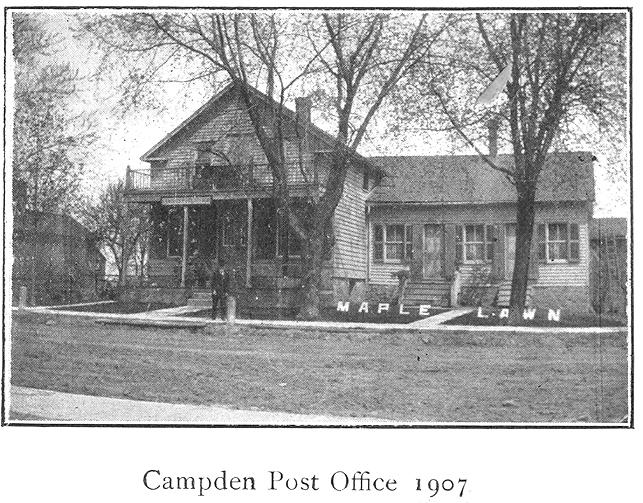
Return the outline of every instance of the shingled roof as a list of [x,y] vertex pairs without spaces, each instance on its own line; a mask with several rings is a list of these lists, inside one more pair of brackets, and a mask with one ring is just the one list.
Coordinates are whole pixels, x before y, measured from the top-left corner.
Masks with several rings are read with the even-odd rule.
[[[505,202],[515,202],[517,198],[515,188],[502,173],[491,168],[478,155],[454,156],[394,156],[370,157],[370,161],[383,169],[389,175],[383,179],[382,184],[373,190],[368,199],[369,204],[403,203],[414,204],[498,203]],[[594,201],[593,155],[588,152],[551,153],[540,176],[536,201]],[[496,161],[500,166],[513,168],[513,155],[498,155]]]

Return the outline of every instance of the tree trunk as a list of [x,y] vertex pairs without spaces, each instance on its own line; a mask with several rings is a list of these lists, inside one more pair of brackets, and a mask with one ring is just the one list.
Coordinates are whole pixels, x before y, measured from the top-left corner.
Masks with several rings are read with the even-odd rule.
[[39,255],[39,243],[40,237],[38,233],[39,217],[36,211],[34,209],[32,222],[33,224],[33,244],[30,277],[30,304],[35,307],[37,298],[36,295],[37,274],[36,265]]
[[126,253],[125,244],[123,244],[123,248],[122,246],[120,261],[119,278],[118,282],[120,286],[126,286],[127,270],[128,254]]
[[510,305],[513,311],[518,313],[524,309],[526,300],[529,272],[529,267],[531,252],[535,210],[534,206],[535,202],[535,187],[518,187],[517,222],[516,239],[515,262],[512,280],[512,286],[510,300]]
[[303,302],[299,312],[297,318],[303,320],[312,320],[319,319],[320,313],[320,292],[324,253],[323,247],[324,243],[324,233],[319,226],[313,229],[309,238],[304,244],[303,248],[302,267],[302,288]]

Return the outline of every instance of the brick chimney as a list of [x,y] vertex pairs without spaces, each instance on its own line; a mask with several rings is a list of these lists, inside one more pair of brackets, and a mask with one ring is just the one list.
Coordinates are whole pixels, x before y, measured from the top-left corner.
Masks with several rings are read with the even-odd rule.
[[499,123],[497,118],[490,118],[487,124],[488,128],[488,139],[489,157],[496,157],[498,152],[498,133]]

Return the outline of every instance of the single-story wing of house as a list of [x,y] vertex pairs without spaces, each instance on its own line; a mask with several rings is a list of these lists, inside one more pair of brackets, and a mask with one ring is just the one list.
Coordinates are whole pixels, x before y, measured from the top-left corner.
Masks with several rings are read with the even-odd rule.
[[[341,198],[334,214],[332,246],[324,263],[322,300],[329,304],[366,299],[447,306],[458,304],[508,305],[516,236],[516,191],[502,173],[492,169],[477,155],[368,157],[353,155]],[[290,229],[274,199],[272,175],[239,91],[230,84],[141,157],[151,166],[148,171],[127,170],[126,201],[150,205],[154,231],[148,266],[149,288],[178,293],[207,304],[207,274],[215,262],[222,260],[235,275],[239,302],[248,306],[296,307],[301,274],[301,243]],[[589,233],[594,197],[593,155],[587,151],[549,154],[537,191],[528,301],[531,305],[585,311],[589,309]],[[330,166],[330,155],[336,139],[311,123],[311,99],[297,98],[295,111],[282,108],[283,138],[291,197],[305,199],[313,182],[323,188]],[[250,94],[259,106],[270,99],[253,89]],[[505,166],[513,162],[511,155],[495,155],[495,162]]]
[[[460,302],[474,305],[494,302],[501,306],[508,303],[515,256],[517,198],[515,189],[502,172],[492,169],[477,155],[453,155],[449,156],[396,156],[371,158],[372,162],[392,174],[370,193],[367,199],[370,244],[368,271],[369,284],[383,285],[396,281],[392,276],[402,265],[410,270],[410,279],[406,294],[414,300],[432,291],[435,298],[442,284],[443,304],[453,303],[448,286],[458,277]],[[589,304],[589,231],[594,197],[593,156],[587,152],[550,153],[540,177],[536,197],[535,222],[529,273],[529,300],[531,305],[585,310]],[[497,155],[493,161],[503,168],[514,162],[512,155]]]

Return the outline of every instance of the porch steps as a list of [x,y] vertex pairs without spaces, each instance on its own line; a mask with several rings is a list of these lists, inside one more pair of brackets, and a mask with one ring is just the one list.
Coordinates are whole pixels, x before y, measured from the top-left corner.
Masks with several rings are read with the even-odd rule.
[[[497,307],[509,307],[509,303],[511,294],[511,281],[504,281],[499,287],[497,301]],[[527,289],[526,300],[526,305],[531,305],[531,302],[533,290],[532,285],[528,285]]]
[[415,280],[411,281],[407,284],[404,292],[403,303],[409,306],[417,306],[423,304],[429,304],[435,306],[449,307],[450,303],[450,293],[451,287],[450,283],[445,280]]

